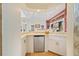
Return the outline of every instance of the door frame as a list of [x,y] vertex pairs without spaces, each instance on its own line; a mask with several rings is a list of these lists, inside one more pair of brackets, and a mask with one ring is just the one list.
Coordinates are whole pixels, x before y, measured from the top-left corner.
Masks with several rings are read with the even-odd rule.
[[[41,51],[41,52],[45,52],[45,35],[35,35],[33,36],[33,50],[35,52],[35,46],[34,46],[34,37],[44,37],[44,47],[43,47],[44,51]],[[40,51],[39,51],[40,52]]]

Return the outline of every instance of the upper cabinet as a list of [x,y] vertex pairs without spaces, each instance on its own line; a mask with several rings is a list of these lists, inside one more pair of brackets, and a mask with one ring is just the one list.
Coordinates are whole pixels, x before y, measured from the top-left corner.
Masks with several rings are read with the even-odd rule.
[[67,16],[66,12],[67,14],[67,5],[66,3],[65,9],[60,12],[50,19],[46,21],[47,26],[46,24],[47,28],[48,29],[53,32],[66,32],[67,30],[67,21],[66,23],[67,17],[65,16]]

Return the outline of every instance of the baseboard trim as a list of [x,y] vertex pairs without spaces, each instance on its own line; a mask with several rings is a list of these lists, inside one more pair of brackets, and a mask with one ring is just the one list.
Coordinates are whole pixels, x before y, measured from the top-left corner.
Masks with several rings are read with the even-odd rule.
[[[62,55],[57,53],[49,50],[47,51],[58,56],[64,56]],[[25,56],[29,56],[31,52],[27,52],[26,54],[25,52]]]
[[64,56],[55,52],[53,52],[49,50],[48,51],[48,52],[53,53],[59,56]]
[[27,54],[29,53],[25,53],[25,56],[29,55]]
[[25,56],[27,56],[32,52],[27,52],[26,51]]

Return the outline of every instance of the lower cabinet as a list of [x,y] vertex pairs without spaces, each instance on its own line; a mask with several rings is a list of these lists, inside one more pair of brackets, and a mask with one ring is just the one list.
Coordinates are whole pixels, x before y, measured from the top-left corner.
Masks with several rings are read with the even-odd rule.
[[66,39],[65,41],[66,38],[62,36],[51,36],[53,35],[49,36],[49,46],[48,44],[49,48],[48,50],[56,53],[62,55],[66,55]]

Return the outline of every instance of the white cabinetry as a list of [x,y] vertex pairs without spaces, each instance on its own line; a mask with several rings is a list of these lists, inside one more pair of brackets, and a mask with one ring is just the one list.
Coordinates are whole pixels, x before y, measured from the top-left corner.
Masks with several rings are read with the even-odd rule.
[[66,55],[66,44],[65,37],[64,36],[60,36],[50,35],[49,38],[49,46],[48,44],[49,48],[48,50],[59,54],[62,55]]

